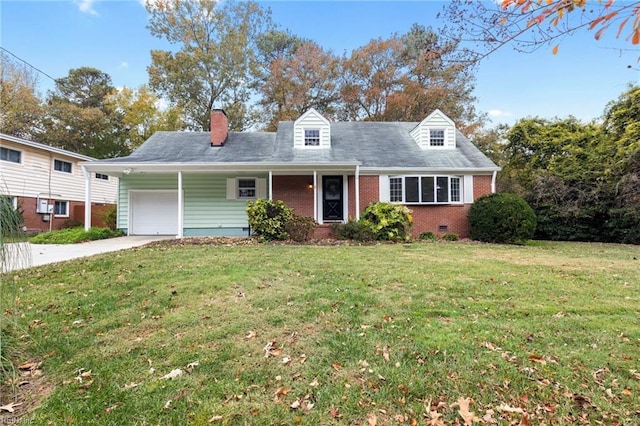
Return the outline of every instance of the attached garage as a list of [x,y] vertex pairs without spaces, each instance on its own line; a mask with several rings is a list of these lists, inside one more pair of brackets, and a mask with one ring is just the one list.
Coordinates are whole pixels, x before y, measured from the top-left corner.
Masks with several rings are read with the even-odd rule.
[[130,224],[129,235],[178,235],[178,194],[176,190],[168,191],[150,190],[148,191],[130,191]]

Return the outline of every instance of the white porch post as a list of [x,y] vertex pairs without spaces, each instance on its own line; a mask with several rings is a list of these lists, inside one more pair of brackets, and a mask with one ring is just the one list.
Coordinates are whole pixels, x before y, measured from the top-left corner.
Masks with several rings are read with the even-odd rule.
[[91,172],[88,171],[85,166],[82,166],[82,169],[85,180],[85,196],[84,219],[84,228],[87,232],[91,227],[91,206],[92,208],[91,201]]
[[360,194],[359,175],[360,171],[359,169],[359,165],[356,165],[355,176],[355,217],[356,221],[359,220],[360,216]]
[[269,171],[268,180],[268,188],[269,186],[268,193],[268,198],[269,200],[273,200],[273,175],[272,171]]
[[183,238],[183,223],[184,209],[183,190],[182,171],[178,171],[178,219],[177,217],[178,222],[178,229],[177,238]]
[[317,176],[317,172],[315,169],[313,172],[313,188],[314,210],[314,218],[318,223],[322,223],[319,217],[318,216],[318,193]]

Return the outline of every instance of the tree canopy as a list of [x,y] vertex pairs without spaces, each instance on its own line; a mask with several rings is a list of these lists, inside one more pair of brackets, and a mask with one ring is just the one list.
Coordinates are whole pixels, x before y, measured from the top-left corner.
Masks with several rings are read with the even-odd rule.
[[235,130],[241,130],[251,125],[250,112],[246,106],[251,94],[250,88],[257,71],[256,55],[258,38],[272,27],[269,13],[253,1],[231,1],[219,2],[215,0],[166,0],[148,3],[146,7],[150,15],[149,29],[152,35],[165,39],[179,48],[176,52],[159,50],[151,50],[152,64],[148,67],[150,87],[183,110],[187,126],[193,129],[208,130],[210,126],[210,112],[213,107],[225,109],[229,117],[230,127]]
[[27,139],[33,138],[37,133],[43,113],[40,99],[36,89],[38,80],[32,70],[18,63],[3,52],[0,55],[0,130],[4,133]]
[[449,23],[446,33],[453,39],[464,41],[474,61],[479,61],[505,45],[509,45],[522,52],[530,52],[544,46],[549,46],[554,54],[558,52],[559,46],[563,38],[583,29],[593,32],[595,39],[600,39],[608,31],[618,38],[623,37],[633,45],[640,45],[640,2],[621,0],[504,0],[496,1],[452,0],[445,8],[444,16]]

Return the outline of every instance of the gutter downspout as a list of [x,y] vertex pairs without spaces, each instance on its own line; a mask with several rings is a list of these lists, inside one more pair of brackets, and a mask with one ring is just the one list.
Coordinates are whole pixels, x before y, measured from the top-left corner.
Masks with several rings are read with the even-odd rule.
[[495,193],[496,191],[496,183],[497,171],[493,171],[491,185],[491,193]]
[[85,180],[85,191],[84,226],[84,230],[88,232],[91,227],[91,211],[92,207],[91,200],[91,172],[88,171],[85,166],[82,166],[82,169]]
[[178,224],[178,232],[176,238],[183,238],[183,228],[184,204],[182,175],[182,171],[178,171],[178,219],[177,217]]
[[268,177],[268,184],[269,188],[268,193],[268,198],[269,200],[273,200],[273,184],[272,186],[273,178],[273,173],[270,169]]
[[360,218],[360,186],[359,181],[360,167],[361,166],[357,165],[355,171],[355,218],[357,222]]

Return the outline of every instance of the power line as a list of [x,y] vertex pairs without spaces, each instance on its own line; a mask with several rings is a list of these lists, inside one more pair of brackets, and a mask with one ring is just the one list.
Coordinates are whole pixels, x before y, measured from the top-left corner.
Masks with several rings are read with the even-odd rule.
[[57,80],[45,72],[34,66],[25,60],[19,57],[5,48],[0,46],[0,49],[20,61],[27,65],[38,72],[55,82]]

